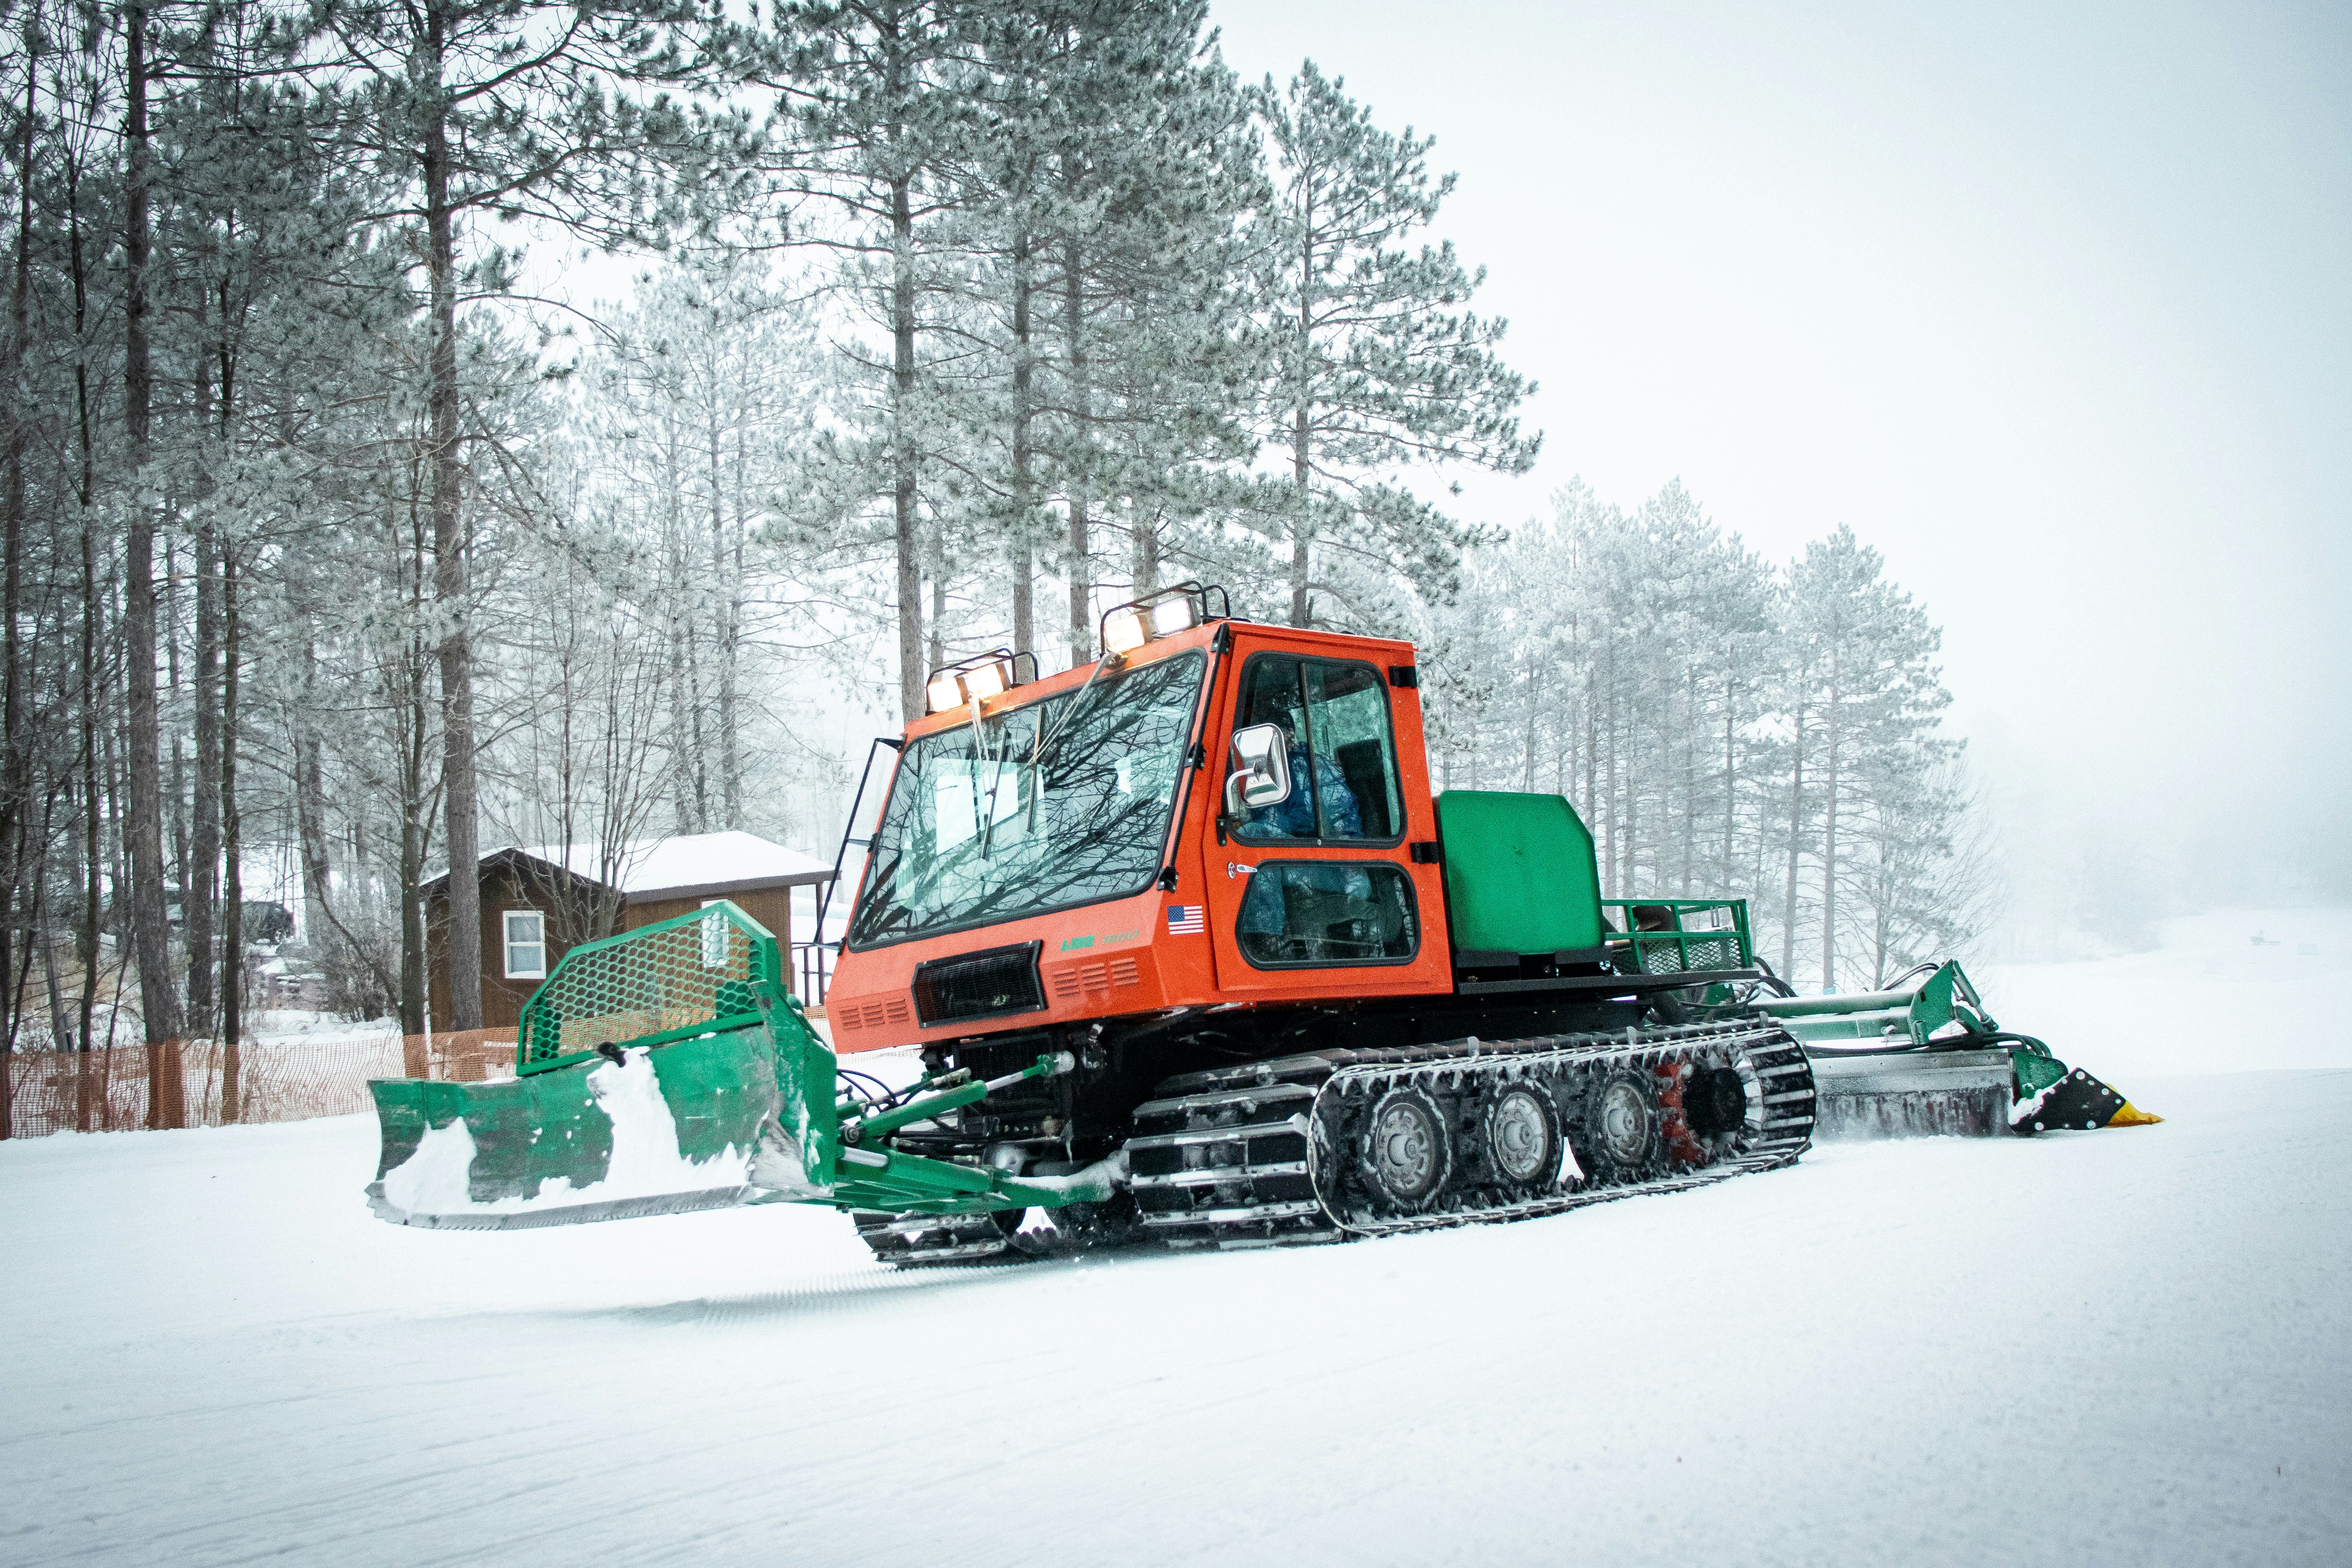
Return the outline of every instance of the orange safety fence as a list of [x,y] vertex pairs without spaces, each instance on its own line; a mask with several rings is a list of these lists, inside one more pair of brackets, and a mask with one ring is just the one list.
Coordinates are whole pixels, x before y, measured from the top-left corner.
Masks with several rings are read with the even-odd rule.
[[229,1045],[204,1040],[69,1052],[21,1052],[0,1055],[0,1104],[6,1137],[31,1137],[63,1131],[102,1131],[265,1123],[367,1112],[373,1107],[367,1085],[372,1079],[425,1078],[468,1082],[512,1070],[514,1040],[492,1030]]

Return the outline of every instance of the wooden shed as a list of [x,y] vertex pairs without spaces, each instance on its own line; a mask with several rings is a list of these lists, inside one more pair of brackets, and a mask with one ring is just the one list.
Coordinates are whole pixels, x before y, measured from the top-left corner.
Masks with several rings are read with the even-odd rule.
[[[830,881],[832,866],[747,832],[730,831],[632,842],[617,854],[610,876],[602,870],[606,858],[596,846],[504,847],[483,854],[478,864],[482,924],[482,1018],[487,1030],[513,1030],[524,1003],[572,944],[593,937],[606,912],[616,917],[611,929],[630,930],[694,910],[717,899],[729,899],[773,932],[788,956],[793,940],[791,890]],[[436,1024],[451,1017],[446,960],[447,875],[425,883],[430,1008]]]

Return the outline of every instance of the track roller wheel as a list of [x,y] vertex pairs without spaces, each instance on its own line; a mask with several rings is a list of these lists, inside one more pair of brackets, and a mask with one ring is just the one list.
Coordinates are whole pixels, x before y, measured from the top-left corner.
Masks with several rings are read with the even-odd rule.
[[1620,1066],[1597,1074],[1587,1091],[1583,1110],[1583,1139],[1577,1146],[1580,1163],[1591,1181],[1601,1185],[1645,1180],[1654,1173],[1661,1159],[1663,1137],[1654,1074]]
[[1433,1205],[1444,1187],[1453,1164],[1445,1116],[1431,1096],[1418,1088],[1398,1088],[1381,1096],[1366,1118],[1360,1142],[1360,1166],[1367,1189],[1381,1207],[1398,1214],[1422,1213]]
[[1514,1194],[1549,1190],[1560,1172],[1560,1131],[1558,1115],[1549,1097],[1534,1084],[1517,1081],[1488,1095],[1479,1126],[1484,1152],[1491,1175],[1498,1185]]

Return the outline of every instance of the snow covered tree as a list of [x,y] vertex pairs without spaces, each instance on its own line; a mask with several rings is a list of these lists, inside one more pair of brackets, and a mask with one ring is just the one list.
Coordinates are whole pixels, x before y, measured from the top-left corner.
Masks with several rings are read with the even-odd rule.
[[1946,695],[1931,665],[1936,630],[1847,529],[1814,544],[1784,575],[1719,528],[1677,481],[1628,513],[1574,483],[1555,496],[1553,516],[1529,523],[1507,543],[1471,551],[1459,602],[1427,606],[1418,628],[1433,756],[1452,784],[1557,789],[1571,797],[1592,831],[1604,884],[1615,897],[1747,897],[1759,948],[1785,974],[1803,937],[1822,942],[1827,984],[1849,971],[1885,978],[1919,956],[1948,953],[1982,927],[1992,889],[1956,744],[1937,733]]
[[932,247],[937,221],[960,196],[946,167],[958,147],[955,131],[970,107],[956,87],[979,74],[944,0],[888,0],[874,5],[813,0],[777,7],[774,38],[751,76],[772,92],[783,177],[799,195],[829,209],[801,239],[831,247],[845,259],[839,286],[887,345],[873,351],[855,338],[844,345],[866,390],[854,412],[859,439],[845,448],[867,493],[887,498],[900,706],[908,719],[922,714],[926,655],[922,591],[926,543],[921,490],[945,441],[926,382],[924,303],[940,286]]
[[[492,297],[512,286],[512,257],[488,245],[461,269],[462,227],[482,216],[519,217],[609,244],[654,238],[667,215],[661,159],[693,161],[704,143],[667,100],[639,101],[629,90],[636,84],[677,77],[688,68],[674,32],[699,19],[687,0],[642,0],[592,8],[508,0],[431,0],[415,6],[376,0],[327,0],[310,20],[324,74],[356,85],[338,93],[346,144],[411,179],[398,213],[419,226],[432,337],[426,377],[439,637],[446,837],[453,868],[476,863],[480,805],[475,765],[474,659],[467,611],[469,555],[463,510],[467,476],[457,303],[461,290]],[[461,873],[450,879],[452,1027],[479,1028],[479,900],[474,877]]]
[[1799,743],[1798,766],[1814,769],[1816,796],[1799,810],[1819,810],[1820,984],[1836,985],[1841,858],[1859,778],[1875,767],[1885,780],[1907,776],[1892,766],[1895,758],[1916,750],[1950,700],[1932,661],[1941,635],[1906,593],[1884,578],[1881,555],[1858,542],[1850,526],[1843,525],[1826,540],[1814,542],[1791,568],[1788,586],[1788,638],[1795,655],[1787,700]]
[[1466,269],[1449,243],[1411,245],[1433,221],[1454,176],[1431,177],[1426,158],[1433,139],[1382,132],[1342,88],[1308,60],[1282,93],[1266,81],[1258,100],[1275,163],[1276,206],[1261,237],[1262,323],[1273,340],[1276,365],[1265,395],[1265,439],[1287,448],[1290,485],[1271,524],[1289,546],[1290,623],[1309,625],[1318,551],[1356,553],[1438,592],[1452,582],[1461,549],[1483,536],[1415,497],[1396,476],[1401,468],[1462,464],[1517,474],[1533,466],[1539,437],[1522,436],[1514,411],[1530,387],[1495,352],[1507,325],[1468,309],[1485,272]]

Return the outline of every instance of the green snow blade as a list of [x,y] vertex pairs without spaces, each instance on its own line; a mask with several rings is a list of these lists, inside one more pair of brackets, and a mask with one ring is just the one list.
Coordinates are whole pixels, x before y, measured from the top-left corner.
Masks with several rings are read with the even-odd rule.
[[[428,1131],[462,1123],[473,1148],[461,1201],[474,1205],[540,1199],[547,1183],[562,1182],[573,1192],[605,1184],[612,1173],[615,1143],[614,1120],[588,1081],[600,1069],[611,1077],[625,1070],[599,1054],[587,1059],[512,1080],[481,1083],[383,1079],[371,1083],[383,1134],[375,1197],[387,1178],[418,1155]],[[716,1185],[743,1190],[742,1168],[780,1102],[775,1053],[764,1026],[754,1026],[679,1041],[644,1055],[669,1118],[681,1179],[694,1167],[735,1161]],[[627,1216],[602,1200],[532,1219],[540,1225]],[[437,1224],[464,1228],[489,1228],[488,1215],[450,1208]],[[397,1223],[436,1223],[404,1210]],[[461,1197],[446,1182],[437,1195],[446,1201]],[[632,1193],[626,1196],[641,1205],[662,1194]],[[502,1227],[520,1223],[511,1214]]]
[[889,1147],[895,1131],[960,1110],[1016,1082],[1069,1070],[1067,1055],[1042,1055],[1032,1066],[990,1082],[927,1079],[885,1106],[836,1100],[837,1062],[783,984],[778,943],[766,930],[729,901],[570,951],[523,1008],[514,1079],[477,1084],[403,1079],[371,1082],[382,1130],[382,1155],[367,1196],[380,1218],[425,1228],[510,1229],[786,1201],[895,1212],[968,1214],[1106,1200],[1125,1176],[1118,1157],[1068,1176],[1019,1180],[991,1167],[925,1157]]
[[[514,1079],[479,1083],[381,1079],[371,1084],[383,1139],[371,1204],[389,1221],[445,1228],[500,1228],[572,1223],[769,1200],[816,1187],[812,1170],[833,1160],[835,1060],[783,984],[779,945],[761,924],[723,900],[691,914],[572,949],[522,1009]],[[755,1160],[762,1164],[762,1186],[749,1178]]]

